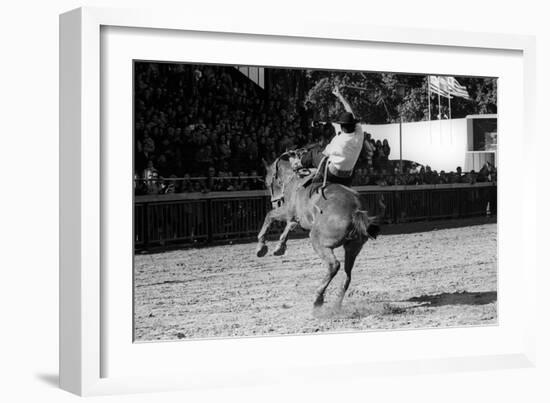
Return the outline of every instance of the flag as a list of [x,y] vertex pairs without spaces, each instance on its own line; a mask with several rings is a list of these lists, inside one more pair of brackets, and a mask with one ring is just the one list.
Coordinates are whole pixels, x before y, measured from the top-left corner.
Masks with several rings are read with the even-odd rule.
[[462,85],[453,77],[447,77],[447,84],[450,94],[454,96],[459,97],[466,99],[470,99],[468,92],[466,87]]
[[443,97],[452,98],[452,95],[450,91],[448,82],[445,77],[435,76],[429,76],[429,87],[432,92]]
[[462,85],[453,77],[429,76],[429,82],[430,90],[436,94],[447,98],[460,97],[466,99],[470,99],[468,92],[466,87]]

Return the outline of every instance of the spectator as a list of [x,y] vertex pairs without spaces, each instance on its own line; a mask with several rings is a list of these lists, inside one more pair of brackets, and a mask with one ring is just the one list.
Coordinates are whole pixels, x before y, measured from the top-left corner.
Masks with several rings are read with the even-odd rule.
[[382,168],[382,164],[383,154],[382,144],[380,140],[375,141],[375,147],[374,151],[373,162],[374,170],[379,172]]
[[431,167],[427,165],[425,169],[425,173],[423,177],[423,182],[426,184],[436,184],[438,180],[436,172],[432,171]]
[[151,195],[158,194],[162,192],[162,184],[158,175],[158,172],[154,171],[149,178],[147,182],[147,194]]
[[439,184],[444,184],[448,183],[447,175],[446,174],[444,170],[441,170],[439,176]]
[[142,178],[143,178],[146,184],[148,184],[148,181],[152,179],[155,174],[158,176],[158,172],[156,168],[154,167],[152,159],[147,162],[147,166],[143,172]]
[[216,180],[215,181],[216,173],[215,168],[211,165],[208,169],[208,173],[205,185],[205,189],[204,190],[208,192],[210,191],[214,191],[218,190]]
[[456,168],[456,183],[463,183],[463,180],[462,169],[460,166]]
[[471,170],[466,176],[465,181],[466,183],[475,184],[477,181],[477,175],[475,171],[473,170]]
[[176,180],[173,179],[176,178],[176,175],[171,175],[170,178],[167,182],[164,192],[166,194],[176,193],[177,191],[177,187],[178,185]]
[[375,152],[375,146],[372,141],[370,133],[365,132],[364,134],[365,136],[363,149],[365,156],[367,169],[369,173],[373,172],[374,167],[373,163]]
[[388,161],[391,150],[387,139],[384,139],[383,142],[382,147],[383,153],[383,157],[385,161]]

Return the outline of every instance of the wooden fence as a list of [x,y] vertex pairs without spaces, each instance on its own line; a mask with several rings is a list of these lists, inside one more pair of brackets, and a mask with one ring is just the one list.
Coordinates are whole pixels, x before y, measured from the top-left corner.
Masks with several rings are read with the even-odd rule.
[[[240,191],[236,192],[191,193],[145,196],[136,196],[134,202],[134,219],[135,247],[139,249],[168,244],[190,244],[245,240],[256,236],[267,212],[271,207],[267,191]],[[428,220],[471,217],[489,214],[495,215],[497,210],[497,187],[495,183],[397,186],[369,186],[355,187],[365,199],[370,214],[379,214],[378,200],[383,196],[386,207],[384,218],[385,223],[389,224]],[[278,233],[281,229],[281,225],[275,225],[270,234]]]

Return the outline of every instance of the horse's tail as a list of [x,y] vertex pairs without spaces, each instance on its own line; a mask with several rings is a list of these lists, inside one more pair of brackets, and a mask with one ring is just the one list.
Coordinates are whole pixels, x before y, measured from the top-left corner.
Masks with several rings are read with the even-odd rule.
[[361,210],[356,210],[352,215],[352,228],[349,235],[350,238],[361,237],[376,239],[376,238],[380,232],[380,221],[377,216],[373,217],[368,216],[367,211]]
[[369,238],[376,239],[379,234],[381,229],[381,225],[382,217],[384,217],[386,207],[383,201],[383,195],[379,201],[381,209],[380,214],[376,216],[372,217],[368,215],[367,211],[362,210],[358,210],[353,213],[352,218],[352,228],[349,235],[350,238],[357,237],[357,236]]

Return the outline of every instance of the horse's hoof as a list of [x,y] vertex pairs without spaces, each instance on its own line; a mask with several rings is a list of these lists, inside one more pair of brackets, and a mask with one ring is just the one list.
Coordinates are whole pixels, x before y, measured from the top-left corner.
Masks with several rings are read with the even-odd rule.
[[324,303],[324,299],[321,295],[321,297],[318,297],[314,302],[314,308],[318,308],[322,306]]
[[262,245],[257,247],[256,252],[257,257],[263,257],[267,254],[268,248],[266,244],[262,244]]
[[274,251],[273,254],[276,256],[281,256],[285,254],[286,250],[286,245],[278,245]]

